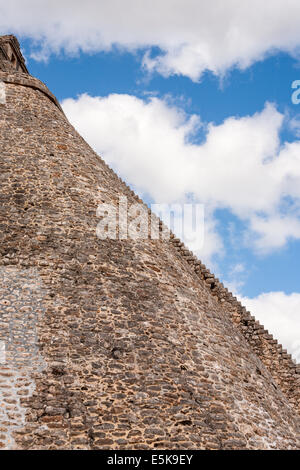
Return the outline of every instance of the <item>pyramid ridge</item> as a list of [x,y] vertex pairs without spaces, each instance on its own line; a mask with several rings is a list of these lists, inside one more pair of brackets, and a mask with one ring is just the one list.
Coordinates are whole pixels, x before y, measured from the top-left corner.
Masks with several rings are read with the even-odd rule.
[[[172,232],[169,239],[99,239],[96,230],[99,219],[97,211],[100,204],[109,203],[117,207],[120,195],[127,196],[128,203],[142,202],[152,218],[152,211],[85,141],[68,121],[56,99],[44,84],[28,74],[5,65],[5,70],[0,68],[0,228],[2,235],[0,243],[0,400],[2,404],[0,415],[0,448],[9,449],[243,449],[299,449],[299,368],[271,335]],[[166,227],[160,219],[158,226],[162,233]]]

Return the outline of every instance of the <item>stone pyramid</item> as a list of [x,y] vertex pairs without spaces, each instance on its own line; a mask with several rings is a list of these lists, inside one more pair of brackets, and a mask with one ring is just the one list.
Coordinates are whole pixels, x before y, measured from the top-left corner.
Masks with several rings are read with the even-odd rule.
[[100,239],[95,232],[98,224],[97,207],[104,202],[118,206],[120,196],[127,196],[129,204],[142,202],[77,133],[65,116],[57,100],[43,83],[28,73],[15,36],[1,36],[0,42],[0,345],[0,448],[8,449],[299,449],[300,369],[276,341],[181,242],[172,235],[169,239]]

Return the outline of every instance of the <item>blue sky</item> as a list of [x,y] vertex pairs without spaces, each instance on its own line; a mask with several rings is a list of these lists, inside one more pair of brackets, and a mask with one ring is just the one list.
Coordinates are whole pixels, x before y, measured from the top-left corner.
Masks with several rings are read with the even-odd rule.
[[[299,46],[300,40],[298,22],[300,7],[297,1],[286,2],[274,0],[272,8],[257,1],[239,2],[228,0],[226,8],[219,0],[220,16],[214,14],[207,2],[177,1],[173,9],[154,1],[152,11],[142,8],[133,0],[126,2],[113,1],[104,9],[101,2],[88,1],[84,12],[76,1],[49,2],[47,19],[38,6],[29,0],[23,3],[13,0],[10,5],[0,0],[0,12],[7,20],[0,22],[0,34],[13,33],[18,35],[31,74],[44,81],[61,102],[69,119],[84,137],[109,164],[149,202],[186,202],[190,193],[196,202],[205,204],[207,230],[204,249],[195,252],[244,302],[259,319],[300,359],[300,297],[299,278],[300,242],[300,106],[292,103],[292,82],[300,78]],[[35,15],[30,15],[30,6],[35,8]],[[126,24],[119,19],[122,15],[128,20]],[[116,7],[120,14],[113,14]],[[16,6],[21,13],[15,14]]]

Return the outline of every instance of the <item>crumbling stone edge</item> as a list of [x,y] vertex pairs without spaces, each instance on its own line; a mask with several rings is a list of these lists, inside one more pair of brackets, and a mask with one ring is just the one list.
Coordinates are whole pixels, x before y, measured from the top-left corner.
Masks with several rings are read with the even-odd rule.
[[[203,284],[220,303],[226,303],[230,310],[232,319],[254,351],[258,355],[291,403],[300,411],[300,365],[293,360],[292,355],[288,353],[269,332],[264,326],[260,324],[242,304],[223,284],[184,244],[184,243],[171,232],[169,241],[192,268]],[[136,194],[106,163],[109,169],[118,179],[125,189],[124,193],[132,197],[139,203],[144,205],[148,210],[148,214],[152,217],[158,218],[160,231],[169,229]],[[267,344],[263,351],[261,348],[261,344]],[[274,359],[274,364],[270,364],[270,357]],[[278,372],[278,360],[281,365]]]
[[[219,279],[214,276],[210,271],[184,244],[184,243],[171,232],[170,238],[170,242],[175,246],[177,250],[193,268],[198,276],[205,281],[205,285],[211,292],[221,303],[226,301],[236,308],[242,319],[251,323],[256,324],[254,328],[258,334],[263,336],[273,344],[277,344],[278,351],[283,357],[283,358],[291,361],[290,366],[294,369],[300,370],[300,365],[293,362],[292,357],[278,342],[276,339],[274,340],[272,335],[261,325],[241,303],[223,284]],[[127,192],[136,199],[136,201],[146,206],[150,214],[152,213],[151,209],[147,206],[123,180],[118,177],[120,182],[125,186]],[[169,229],[160,219],[159,222],[160,231],[169,230]],[[114,171],[110,168],[111,171]]]
[[44,94],[58,107],[63,114],[64,113],[57,99],[50,91],[44,83],[32,76],[24,73],[19,72],[11,73],[0,71],[0,80],[6,83],[28,87],[41,91]]

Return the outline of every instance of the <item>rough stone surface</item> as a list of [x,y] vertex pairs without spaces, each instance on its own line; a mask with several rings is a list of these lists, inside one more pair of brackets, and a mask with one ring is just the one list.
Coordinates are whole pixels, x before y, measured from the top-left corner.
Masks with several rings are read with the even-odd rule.
[[0,106],[0,231],[0,341],[5,343],[5,360],[0,360],[0,448],[24,449],[299,449],[299,368],[273,339],[206,268],[173,235],[171,240],[99,240],[96,235],[97,209],[100,202],[118,203],[120,195],[126,195],[130,204],[140,201],[77,133],[64,116],[55,98],[41,82],[20,70],[13,70],[7,59],[0,56],[0,78],[4,84],[5,101]]
[[25,61],[20,50],[20,46],[18,40],[12,35],[6,35],[4,36],[0,36],[0,70],[18,72],[23,72],[27,74],[29,73],[25,64]]

